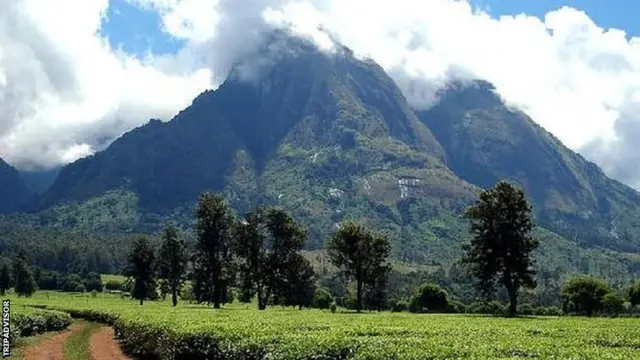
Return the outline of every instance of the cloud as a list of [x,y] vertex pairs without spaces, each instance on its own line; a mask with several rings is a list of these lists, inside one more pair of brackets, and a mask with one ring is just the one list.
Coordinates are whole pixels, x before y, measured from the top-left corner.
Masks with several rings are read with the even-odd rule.
[[328,34],[352,49],[359,56],[372,58],[389,72],[415,108],[425,108],[437,101],[436,91],[451,79],[476,77],[492,82],[505,100],[521,108],[570,147],[596,162],[611,176],[640,188],[639,151],[634,147],[640,124],[640,38],[630,38],[621,30],[600,28],[582,11],[567,7],[560,8],[541,18],[526,15],[494,17],[464,1],[442,0],[128,0],[131,4],[159,12],[166,35],[183,40],[186,45],[177,54],[137,58],[110,48],[97,33],[108,4],[106,0],[8,0],[9,6],[0,15],[0,155],[17,164],[64,162],[94,151],[105,138],[112,138],[152,117],[168,118],[183,107],[203,88],[218,86],[234,64],[259,46],[268,26],[284,27],[329,49],[333,44]]
[[198,93],[212,86],[211,71],[204,67],[179,73],[161,70],[150,61],[139,59],[110,48],[106,40],[98,35],[108,5],[108,1],[86,0],[5,0],[0,15],[0,157],[22,168],[45,167],[69,162],[93,152],[102,145],[101,139],[112,139],[153,117],[169,119],[176,110],[187,105]]

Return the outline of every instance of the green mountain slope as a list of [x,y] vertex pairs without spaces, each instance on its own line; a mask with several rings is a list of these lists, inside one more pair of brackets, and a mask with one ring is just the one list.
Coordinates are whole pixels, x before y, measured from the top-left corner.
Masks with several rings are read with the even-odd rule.
[[[239,213],[261,204],[282,206],[309,228],[309,249],[320,248],[337,223],[347,218],[356,218],[388,232],[396,240],[398,257],[422,262],[427,253],[454,254],[465,225],[458,215],[473,199],[478,189],[460,180],[444,164],[445,153],[426,126],[419,121],[396,85],[377,64],[356,60],[346,48],[332,56],[325,55],[303,41],[283,37],[274,39],[289,50],[278,55],[278,61],[257,78],[243,80],[238,70],[217,90],[203,93],[185,110],[168,123],[153,121],[124,135],[104,151],[65,167],[40,202],[43,208],[65,203],[103,204],[106,193],[123,194],[123,199],[134,199],[139,216],[119,208],[117,219],[131,219],[133,228],[124,222],[114,228],[133,230],[160,228],[164,219],[190,219],[193,204],[202,190],[221,191]],[[67,214],[78,214],[61,222],[68,224],[86,223],[81,211],[72,210],[74,205],[42,212],[45,222],[59,224]],[[104,200],[92,201],[97,196]]]
[[17,170],[1,159],[0,160],[0,214],[20,211],[29,203],[33,195],[24,182]]
[[494,92],[490,84],[479,81],[471,85],[456,84],[441,94],[441,100],[437,106],[417,114],[432,131],[446,151],[448,164],[462,179],[481,187],[491,186],[501,179],[508,178],[522,185],[533,202],[539,224],[586,246],[594,246],[632,252],[640,252],[640,194],[625,185],[610,179],[594,164],[562,145],[560,141],[536,124],[522,112],[508,108]]

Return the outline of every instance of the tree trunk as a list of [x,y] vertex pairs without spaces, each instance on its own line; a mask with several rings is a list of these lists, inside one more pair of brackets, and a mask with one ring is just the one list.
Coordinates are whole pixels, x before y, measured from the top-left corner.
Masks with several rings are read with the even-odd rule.
[[173,307],[176,307],[178,302],[177,295],[177,290],[178,289],[174,288],[172,290],[172,301]]
[[509,316],[514,318],[517,314],[517,290],[514,288],[508,288],[509,300],[510,301],[509,308]]
[[356,308],[358,313],[360,313],[362,309],[362,291],[363,286],[362,281],[358,279],[357,282],[357,304]]
[[139,305],[141,305],[142,307],[143,303],[143,299],[142,296],[139,300]]

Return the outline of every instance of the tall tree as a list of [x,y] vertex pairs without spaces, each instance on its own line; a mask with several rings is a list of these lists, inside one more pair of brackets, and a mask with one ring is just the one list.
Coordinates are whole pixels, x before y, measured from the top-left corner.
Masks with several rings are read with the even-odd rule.
[[521,287],[535,288],[536,282],[534,278],[535,272],[533,268],[535,263],[530,254],[538,247],[539,243],[531,234],[534,226],[531,216],[531,208],[522,190],[516,188],[504,180],[492,188],[483,192],[475,205],[468,209],[465,215],[471,222],[470,231],[473,237],[470,244],[464,245],[464,256],[461,262],[470,268],[471,272],[477,280],[477,286],[485,296],[493,294],[498,283],[504,286],[509,296],[509,313],[512,317],[516,315],[518,293]]
[[203,193],[200,197],[196,213],[197,219],[197,233],[198,239],[193,261],[194,265],[193,274],[193,292],[197,301],[202,302],[213,303],[214,308],[220,308],[221,304],[225,302],[228,287],[234,276],[234,270],[232,253],[233,239],[233,230],[234,218],[224,199],[220,196],[209,193]]
[[164,231],[163,238],[163,242],[160,249],[158,263],[159,276],[162,288],[171,293],[173,307],[177,306],[178,301],[178,297],[185,279],[187,264],[186,244],[179,238],[176,229],[172,227],[167,227]]
[[128,267],[123,274],[133,281],[133,288],[131,294],[132,298],[138,299],[142,306],[145,299],[151,299],[155,298],[156,284],[156,255],[153,247],[149,240],[145,237],[138,237],[134,242],[129,255]]
[[14,287],[15,293],[19,296],[31,297],[37,289],[37,285],[34,279],[32,270],[28,263],[26,254],[24,252],[20,252],[17,257],[14,258],[12,264],[12,272],[14,280]]
[[0,269],[0,294],[1,296],[5,296],[6,291],[11,288],[12,279],[11,276],[11,271],[9,266],[6,262]]
[[359,313],[362,309],[365,284],[380,291],[379,285],[381,281],[380,277],[388,275],[390,267],[387,262],[391,249],[389,241],[385,236],[371,232],[358,223],[348,222],[341,226],[339,230],[335,232],[330,240],[328,248],[329,256],[332,264],[339,268],[342,275],[346,278],[353,278],[356,282],[356,308]]
[[279,299],[278,304],[285,306],[297,306],[301,309],[304,307],[312,307],[316,288],[314,278],[315,274],[312,266],[310,262],[300,254],[295,253],[293,256],[289,265],[286,270],[284,281],[278,288],[277,294]]
[[235,239],[236,252],[241,260],[240,265],[242,280],[244,286],[243,293],[247,294],[254,293],[258,296],[258,310],[265,310],[271,296],[281,294],[287,286],[287,280],[288,268],[296,266],[296,262],[300,260],[298,252],[306,240],[306,231],[299,226],[287,213],[279,209],[259,209],[247,215],[244,220],[238,224]]

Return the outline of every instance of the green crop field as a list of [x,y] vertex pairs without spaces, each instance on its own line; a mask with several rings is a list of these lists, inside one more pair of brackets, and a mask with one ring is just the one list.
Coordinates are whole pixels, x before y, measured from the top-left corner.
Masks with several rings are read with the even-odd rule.
[[71,312],[75,316],[82,316],[91,320],[112,323],[124,348],[137,355],[151,355],[167,359],[175,358],[192,359],[217,357],[223,359],[432,359],[509,359],[528,358],[551,359],[640,359],[640,319],[626,318],[615,319],[599,318],[545,317],[511,319],[466,315],[421,315],[405,313],[356,313],[272,308],[260,313],[251,306],[232,304],[218,310],[202,306],[183,303],[173,309],[168,302],[150,302],[140,306],[134,301],[101,294],[97,297],[52,293],[45,295],[38,293],[33,299],[13,299],[17,305],[38,305]]

